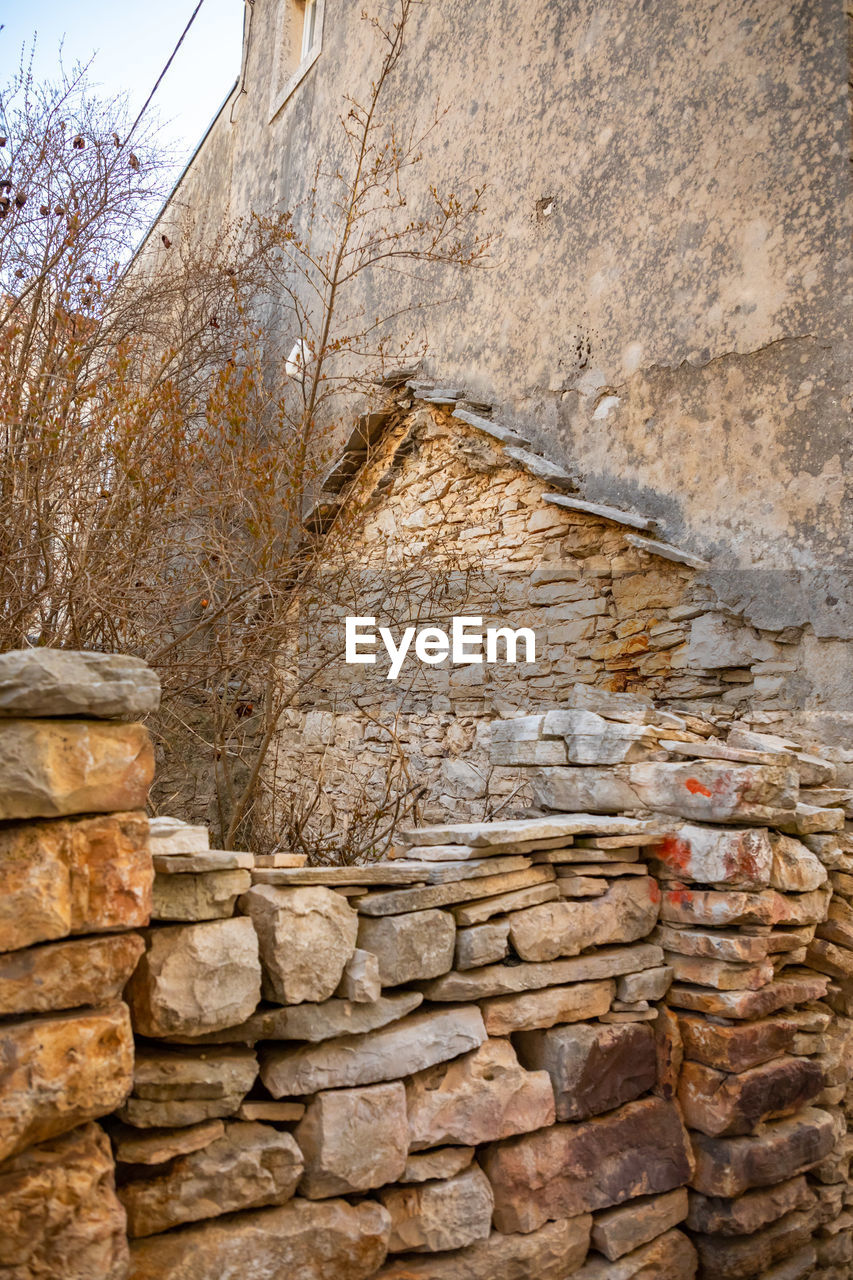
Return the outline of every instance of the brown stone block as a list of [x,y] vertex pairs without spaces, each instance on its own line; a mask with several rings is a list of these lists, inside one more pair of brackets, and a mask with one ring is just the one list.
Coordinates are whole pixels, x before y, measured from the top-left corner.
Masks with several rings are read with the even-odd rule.
[[490,1036],[506,1036],[514,1032],[548,1027],[562,1023],[570,1023],[598,1017],[608,1012],[614,995],[614,983],[611,979],[597,982],[579,983],[487,999],[480,1003],[486,1029]]
[[687,1226],[694,1231],[712,1235],[738,1236],[750,1235],[794,1210],[811,1209],[816,1205],[816,1198],[803,1174],[778,1184],[749,1191],[732,1199],[705,1196],[695,1191],[689,1192],[689,1207],[686,1219]]
[[55,817],[81,813],[107,813],[144,807],[154,774],[154,754],[150,736],[144,725],[80,720],[33,720],[11,719],[4,721],[0,749],[0,819]]
[[834,1147],[838,1133],[836,1121],[830,1113],[816,1108],[806,1108],[796,1117],[766,1123],[760,1135],[716,1138],[697,1133],[691,1135],[696,1167],[690,1182],[691,1187],[707,1196],[735,1197],[752,1187],[761,1187],[775,1184],[802,1172],[821,1161]]
[[563,956],[573,956],[590,947],[630,942],[643,938],[652,930],[657,919],[660,891],[656,881],[649,876],[614,881],[603,896],[581,901],[560,901],[532,907],[510,914],[510,941],[522,960],[537,962],[551,961]]
[[300,1186],[301,1194],[313,1199],[360,1192],[400,1180],[405,1168],[409,1144],[405,1087],[401,1081],[318,1093],[308,1105],[306,1113],[294,1133],[304,1156],[305,1172]]
[[732,1019],[760,1019],[778,1010],[820,999],[826,994],[828,979],[816,974],[812,976],[784,976],[755,991],[717,991],[707,988],[677,983],[670,988],[668,1002],[675,1007]]
[[809,1243],[815,1224],[814,1211],[797,1211],[788,1214],[770,1226],[748,1236],[721,1236],[695,1234],[692,1239],[699,1255],[699,1280],[749,1280]]
[[16,1154],[31,1145],[58,1136],[82,1123],[115,1110],[131,1091],[133,1064],[133,1044],[128,1007],[119,1003],[98,1010],[63,1014],[6,1023],[0,1027],[0,1160]]
[[550,1077],[556,1102],[556,1116],[559,1121],[584,1119],[601,1114],[636,1098],[654,1086],[657,1066],[653,1031],[646,1022],[610,1025],[598,1023],[579,1023],[547,1030],[520,1033],[513,1039],[521,1062],[529,1070],[546,1071]]
[[48,1276],[69,1280],[125,1280],[128,1258],[124,1211],[115,1193],[113,1163],[108,1138],[96,1124],[90,1122],[56,1138],[32,1147],[4,1163],[0,1169],[0,1273],[12,1280],[47,1280]]
[[683,1187],[659,1196],[643,1197],[632,1200],[621,1206],[604,1210],[594,1216],[591,1244],[611,1262],[649,1242],[683,1221],[688,1213],[688,1191]]
[[663,921],[679,924],[718,927],[745,924],[793,926],[815,924],[824,919],[831,892],[827,885],[802,894],[786,894],[770,889],[752,893],[733,890],[698,890],[683,884],[668,886],[662,893],[660,916]]
[[632,1197],[668,1191],[687,1182],[691,1169],[689,1144],[677,1106],[657,1098],[648,1098],[627,1104],[605,1116],[578,1124],[562,1124],[488,1147],[480,1160],[495,1192],[495,1226],[502,1231],[531,1231],[546,1221],[623,1203]]
[[116,935],[57,942],[0,955],[0,1016],[65,1009],[118,999],[145,946],[139,934],[126,933]]
[[833,977],[848,980],[853,978],[853,952],[847,946],[820,938],[815,938],[807,949],[807,962],[810,967]]
[[690,1128],[712,1136],[747,1134],[763,1121],[791,1115],[817,1096],[823,1086],[823,1070],[817,1062],[809,1058],[782,1057],[737,1074],[728,1074],[706,1065],[689,1061],[683,1065],[678,1091],[678,1099],[686,1122]]
[[675,1096],[684,1055],[684,1051],[679,1021],[673,1012],[665,1007],[661,1007],[653,1025],[657,1066],[657,1079],[654,1088],[654,1093],[670,1102]]
[[474,1166],[447,1180],[426,1182],[415,1186],[387,1188],[379,1193],[379,1198],[391,1214],[392,1226],[389,1248],[390,1253],[411,1252],[438,1252],[461,1248],[490,1237],[493,1205],[491,1185],[479,1166]]
[[687,1236],[681,1231],[673,1229],[613,1262],[596,1253],[590,1254],[586,1264],[573,1274],[572,1280],[695,1280],[697,1261],[696,1251]]
[[284,1205],[241,1214],[222,1222],[214,1220],[131,1243],[130,1280],[219,1280],[236,1275],[253,1280],[282,1280],[283,1276],[301,1280],[369,1280],[386,1257],[391,1218],[382,1206],[369,1200],[353,1206],[340,1199],[314,1203],[297,1197]]
[[412,1254],[399,1256],[390,1261],[377,1274],[374,1280],[534,1280],[563,1280],[576,1274],[587,1253],[591,1222],[589,1214],[547,1223],[537,1230],[523,1234],[505,1234],[495,1230],[487,1238],[462,1250],[430,1256]]
[[797,1030],[796,1022],[784,1017],[772,1018],[728,1026],[710,1022],[704,1017],[679,1012],[678,1019],[686,1058],[724,1071],[741,1072],[792,1051]]

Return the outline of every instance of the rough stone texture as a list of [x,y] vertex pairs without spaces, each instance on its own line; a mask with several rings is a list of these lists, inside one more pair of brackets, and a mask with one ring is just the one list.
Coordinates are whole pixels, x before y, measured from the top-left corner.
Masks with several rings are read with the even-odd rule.
[[0,1167],[0,1274],[9,1280],[95,1280],[125,1280],[128,1261],[124,1211],[115,1193],[113,1164],[108,1138],[97,1125],[89,1122],[57,1138],[35,1145]]
[[792,1018],[780,1017],[727,1026],[713,1023],[702,1017],[679,1013],[678,1020],[686,1058],[729,1072],[741,1072],[792,1051],[798,1026]]
[[415,1151],[447,1143],[466,1145],[492,1141],[552,1125],[555,1117],[554,1097],[549,1077],[545,1071],[526,1071],[520,1066],[514,1050],[508,1041],[497,1039],[487,1041],[474,1051],[448,1064],[443,1063],[419,1073],[405,1083],[410,1147]]
[[0,830],[0,950],[11,950],[77,933],[89,933],[132,929],[149,923],[153,874],[147,846],[147,821],[143,813],[119,813],[79,820],[17,824]]
[[647,943],[633,946],[602,949],[589,955],[543,963],[530,963],[511,966],[497,965],[466,972],[453,972],[424,984],[424,998],[435,1001],[458,1001],[477,1000],[560,985],[606,978],[657,966],[663,962],[663,950]]
[[445,1181],[435,1181],[409,1187],[395,1187],[379,1193],[379,1198],[391,1215],[391,1232],[388,1252],[434,1252],[462,1248],[490,1237],[493,1197],[490,1183],[479,1167],[475,1165],[466,1171]]
[[222,1120],[214,1119],[183,1128],[145,1131],[119,1125],[110,1126],[110,1135],[116,1161],[120,1163],[151,1165],[162,1164],[178,1156],[199,1150],[225,1135],[225,1127]]
[[369,1004],[336,998],[321,1003],[290,1006],[263,1006],[241,1024],[201,1036],[170,1037],[175,1043],[236,1043],[253,1044],[259,1041],[296,1040],[318,1042],[340,1036],[362,1034],[382,1027],[410,1013],[422,1003],[424,997],[417,991],[392,991]]
[[213,1221],[185,1228],[181,1231],[132,1242],[129,1280],[280,1280],[284,1276],[308,1280],[369,1280],[385,1259],[390,1226],[389,1214],[380,1204],[367,1200],[354,1207],[339,1199],[318,1204],[297,1197],[284,1205],[239,1215],[224,1222]]
[[449,1146],[417,1153],[409,1153],[404,1172],[400,1180],[404,1183],[420,1183],[441,1179],[451,1178],[470,1166],[475,1154],[475,1147]]
[[381,984],[379,974],[378,958],[369,952],[357,948],[345,965],[342,977],[336,992],[337,996],[358,1003],[369,1003],[377,1001],[381,994]]
[[189,824],[177,818],[165,816],[159,816],[149,819],[149,836],[152,854],[163,855],[180,855],[205,852],[209,850],[209,832],[206,826]]
[[744,1238],[695,1234],[693,1240],[697,1250],[702,1274],[725,1280],[747,1280],[809,1243],[815,1224],[814,1211],[798,1211],[789,1214],[760,1231]]
[[246,1020],[255,1010],[261,994],[261,969],[258,951],[258,941],[252,921],[244,917],[196,924],[164,927],[150,932],[148,947],[127,987],[126,997],[131,1007],[136,1032],[155,1037],[183,1033],[196,1034],[228,1027]]
[[152,917],[164,921],[201,921],[232,916],[238,897],[249,889],[251,882],[250,871],[240,869],[195,874],[155,875],[153,890]]
[[784,892],[805,892],[815,890],[826,882],[827,872],[819,858],[800,841],[789,836],[774,832],[769,835],[773,853],[770,881],[771,887]]
[[197,1050],[181,1049],[170,1046],[141,1046],[137,1047],[133,1089],[135,1097],[155,1101],[198,1098],[219,1099],[234,1094],[243,1095],[249,1091],[257,1075],[257,1058],[251,1049],[236,1046],[211,1047]]
[[657,919],[660,895],[656,881],[650,877],[636,878],[615,881],[603,896],[580,902],[560,902],[545,904],[514,913],[510,917],[510,939],[516,952],[523,960],[541,962],[578,954],[587,947],[629,942],[643,938],[650,933]]
[[509,952],[509,920],[500,920],[458,929],[456,936],[454,967],[459,970],[466,970],[501,961]]
[[813,978],[792,977],[768,983],[757,991],[717,991],[707,988],[677,984],[670,987],[668,1002],[675,1007],[703,1012],[716,1016],[735,1019],[759,1019],[780,1009],[822,998],[826,993],[827,979],[815,974]]
[[810,1209],[816,1202],[816,1197],[803,1174],[768,1187],[749,1191],[733,1199],[706,1196],[692,1190],[689,1194],[689,1208],[686,1219],[687,1226],[694,1231],[710,1234],[745,1236],[757,1231],[788,1213],[800,1209]]
[[487,1032],[491,1036],[505,1036],[514,1032],[550,1027],[559,1023],[571,1023],[601,1016],[609,1011],[614,994],[614,984],[611,979],[595,982],[587,982],[485,999],[480,1006]]
[[685,823],[654,846],[654,855],[668,873],[682,879],[758,890],[769,884],[773,862],[773,853],[767,830],[759,829],[725,830]]
[[92,1005],[119,998],[144,948],[144,942],[138,934],[127,933],[116,935],[56,942],[0,955],[0,1015],[42,1012]]
[[689,1185],[706,1196],[735,1197],[752,1187],[761,1187],[780,1182],[801,1172],[822,1159],[832,1150],[837,1137],[836,1124],[831,1114],[816,1108],[807,1108],[795,1117],[767,1123],[759,1136],[716,1138],[697,1133],[691,1134],[696,1166]]
[[686,928],[663,924],[656,929],[653,938],[667,950],[682,954],[743,963],[759,963],[769,956],[794,950],[809,943],[814,935],[814,926],[788,930],[775,929],[761,934],[745,934],[734,930]]
[[130,1093],[133,1068],[133,1040],[127,1006],[119,1003],[99,1009],[10,1022],[0,1026],[0,1161],[20,1152],[32,1144],[49,1140],[85,1122],[115,1110]]
[[240,909],[250,917],[257,932],[264,975],[264,997],[285,1004],[297,1004],[304,1001],[319,1002],[332,996],[339,984],[346,964],[352,956],[356,946],[358,919],[343,896],[324,886],[283,889],[268,885],[255,885],[240,901]]
[[377,1274],[374,1280],[463,1280],[538,1280],[563,1280],[570,1275],[574,1275],[587,1253],[591,1222],[589,1215],[581,1215],[571,1219],[548,1223],[534,1232],[522,1234],[506,1234],[495,1230],[488,1238],[459,1252],[437,1257],[418,1255],[404,1256],[391,1260]]
[[224,1213],[283,1203],[293,1195],[303,1171],[302,1154],[292,1136],[262,1124],[237,1122],[226,1125],[224,1134],[203,1148],[180,1156],[163,1176],[133,1180],[121,1187],[118,1194],[126,1210],[128,1235],[134,1237],[153,1235],[180,1224],[218,1216]]
[[614,1263],[592,1253],[586,1264],[574,1273],[577,1280],[694,1280],[696,1273],[696,1252],[693,1245],[681,1231],[673,1229],[619,1259]]
[[[393,915],[465,903],[473,904],[470,909],[474,911],[482,899],[496,901],[518,891],[532,892],[537,886],[542,887],[555,879],[553,869],[542,866],[530,866],[521,870],[460,881],[425,885],[420,887],[371,892],[361,897],[357,903],[360,914],[371,916]],[[473,919],[459,921],[463,923],[479,923]],[[392,867],[399,865],[391,862]]]
[[594,1216],[591,1240],[592,1247],[604,1255],[608,1260],[613,1261],[649,1242],[684,1220],[688,1211],[688,1194],[686,1188],[679,1188],[663,1195],[637,1198],[620,1207],[603,1210]]
[[313,1200],[343,1194],[352,1194],[399,1180],[405,1168],[408,1149],[405,1088],[400,1080],[392,1083],[317,1093],[294,1133],[304,1156],[305,1170],[299,1190]]
[[551,879],[550,883],[535,885],[525,889],[499,894],[493,897],[453,907],[453,915],[458,925],[465,926],[486,922],[495,916],[555,900],[561,896],[559,886]]
[[546,1221],[619,1204],[635,1196],[666,1192],[684,1184],[691,1173],[688,1139],[676,1106],[657,1098],[646,1098],[626,1105],[607,1115],[577,1124],[559,1125],[488,1147],[480,1159],[495,1192],[495,1225],[499,1231],[531,1231]]
[[520,1060],[527,1069],[547,1071],[554,1089],[557,1119],[561,1121],[586,1119],[610,1110],[651,1090],[656,1081],[657,1065],[653,1032],[646,1023],[616,1024],[580,1023],[574,1025],[520,1033],[514,1040]]
[[657,1081],[654,1092],[663,1099],[670,1101],[675,1097],[684,1054],[682,1039],[677,1018],[671,1010],[664,1006],[659,1008],[653,1026],[657,1064]]
[[816,1060],[785,1056],[736,1074],[727,1074],[704,1064],[688,1061],[682,1068],[678,1097],[686,1123],[693,1129],[712,1136],[747,1134],[763,1121],[791,1115],[817,1096],[824,1084],[824,1072]]
[[673,980],[672,969],[668,966],[662,966],[640,973],[627,975],[619,978],[616,983],[616,996],[620,1001],[633,1002],[645,1000],[652,1001],[663,999]]
[[143,716],[158,709],[160,698],[160,682],[155,672],[142,659],[129,655],[39,648],[8,651],[0,656],[0,715],[40,718],[79,716],[109,719]]
[[313,1093],[323,1089],[362,1085],[396,1079],[461,1055],[476,1047],[486,1039],[482,1016],[476,1007],[460,1007],[415,1013],[386,1028],[359,1036],[344,1037],[327,1041],[318,1046],[293,1049],[267,1048],[262,1058],[261,1079],[274,1098]]
[[3,721],[0,739],[0,820],[122,811],[144,807],[154,774],[154,754],[150,736],[143,725],[65,720],[27,720],[11,719]]
[[542,728],[544,736],[561,736],[565,741],[569,763],[581,765],[608,765],[645,759],[657,743],[657,734],[640,725],[609,722],[594,712],[581,708],[546,712]]
[[425,910],[401,915],[370,918],[363,916],[358,919],[358,947],[377,956],[382,986],[400,985],[419,979],[433,978],[449,971],[453,964],[456,930],[452,914],[439,910]]
[[722,891],[695,890],[685,885],[663,890],[660,914],[662,920],[680,924],[719,927],[744,924],[790,926],[815,924],[824,919],[830,894],[827,887],[801,894],[785,895],[771,889],[750,893],[732,890]]
[[758,991],[773,980],[775,971],[772,962],[767,960],[751,965],[701,957],[687,956],[676,953],[665,952],[666,961],[673,971],[675,983],[689,983],[713,988],[720,992]]

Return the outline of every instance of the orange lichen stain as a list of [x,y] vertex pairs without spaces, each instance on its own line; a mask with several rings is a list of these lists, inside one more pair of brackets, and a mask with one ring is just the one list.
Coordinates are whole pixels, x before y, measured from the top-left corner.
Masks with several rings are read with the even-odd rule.
[[687,841],[675,835],[665,836],[657,846],[655,851],[658,858],[668,866],[682,871],[686,871],[690,863],[691,848]]
[[712,797],[712,791],[703,784],[694,778],[689,778],[685,783],[686,788],[692,795],[700,794],[706,797]]
[[679,907],[686,906],[690,904],[693,898],[691,891],[685,888],[680,888],[667,891],[665,896],[667,901],[673,905]]

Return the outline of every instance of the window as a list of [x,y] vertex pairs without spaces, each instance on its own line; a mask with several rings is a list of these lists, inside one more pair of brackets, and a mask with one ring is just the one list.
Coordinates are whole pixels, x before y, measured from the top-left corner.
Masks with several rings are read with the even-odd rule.
[[277,114],[315,62],[321,50],[325,0],[280,0],[277,52],[277,62],[273,69],[273,83],[270,107],[270,119]]

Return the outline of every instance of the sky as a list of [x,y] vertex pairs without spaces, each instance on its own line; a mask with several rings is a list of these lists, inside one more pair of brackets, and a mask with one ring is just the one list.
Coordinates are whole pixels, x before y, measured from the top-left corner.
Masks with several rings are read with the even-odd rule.
[[[37,34],[35,69],[37,78],[54,76],[58,63],[60,42],[64,39],[63,60],[67,68],[96,54],[91,74],[108,96],[121,91],[129,92],[133,117],[141,108],[191,16],[196,0],[81,0],[0,0],[0,84],[5,84],[17,69],[22,46],[29,47]],[[244,0],[206,0],[152,104],[165,128],[165,137],[176,146],[182,160],[188,159],[239,74]]]

